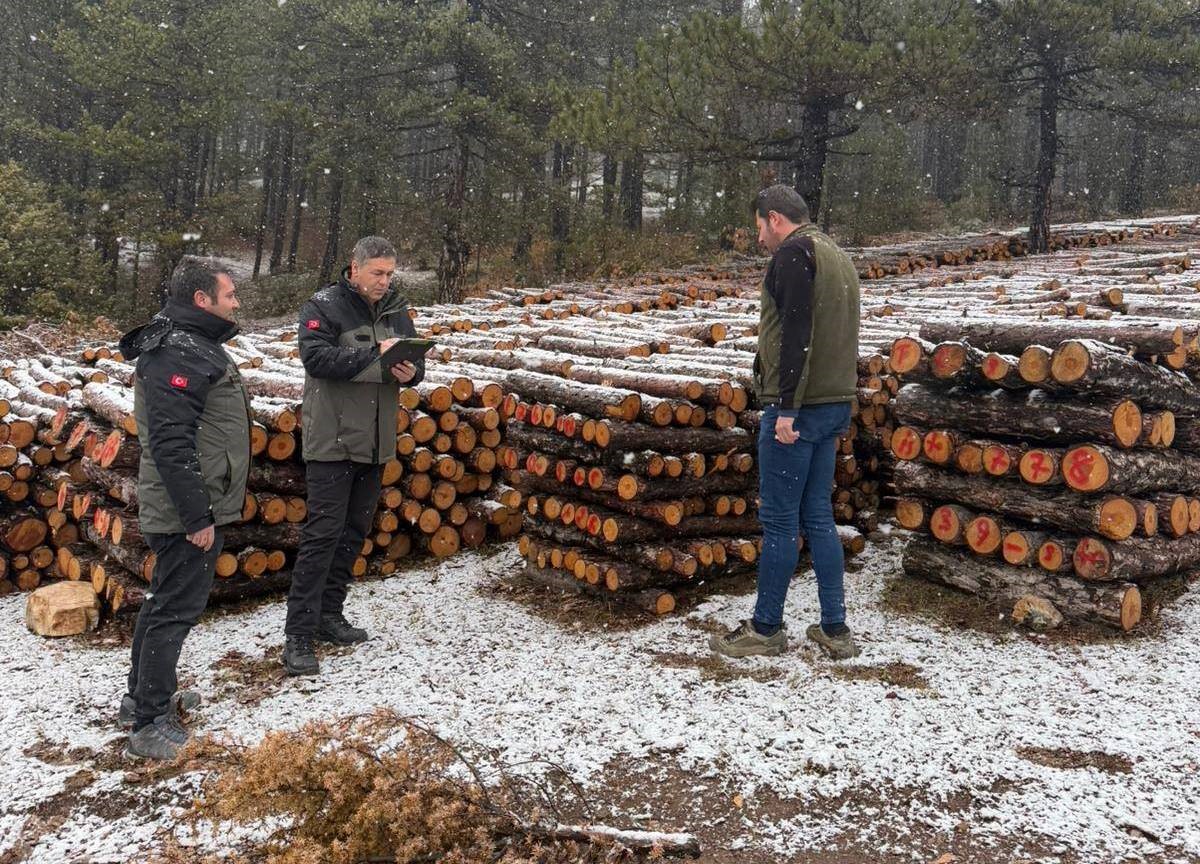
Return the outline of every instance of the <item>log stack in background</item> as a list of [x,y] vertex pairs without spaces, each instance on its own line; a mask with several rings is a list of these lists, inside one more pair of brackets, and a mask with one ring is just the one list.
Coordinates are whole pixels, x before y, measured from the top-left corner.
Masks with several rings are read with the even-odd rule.
[[[109,614],[138,607],[155,562],[137,521],[137,467],[141,453],[132,416],[132,367],[107,347],[87,348],[75,363],[56,357],[23,358],[6,367],[0,385],[0,437],[0,487],[9,503],[23,505],[0,521],[4,586],[32,590],[46,578],[89,579]],[[384,466],[384,489],[354,573],[387,575],[413,550],[444,558],[462,549],[520,533],[521,499],[495,487],[496,451],[502,441],[504,421],[517,404],[495,383],[445,369],[416,387],[402,389],[394,459]],[[303,376],[291,330],[239,337],[227,346],[252,394],[252,461],[242,523],[227,527],[223,552],[218,561],[214,600],[236,599],[286,588],[307,512],[304,469],[300,460],[299,423]]]

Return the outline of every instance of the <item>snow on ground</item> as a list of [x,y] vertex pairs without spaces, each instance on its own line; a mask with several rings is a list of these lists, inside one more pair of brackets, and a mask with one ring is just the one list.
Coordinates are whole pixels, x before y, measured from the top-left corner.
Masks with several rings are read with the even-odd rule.
[[[1188,593],[1163,613],[1162,636],[1089,645],[1046,644],[1018,635],[995,637],[889,613],[878,603],[885,580],[894,576],[900,541],[888,537],[868,549],[862,570],[847,577],[853,623],[865,652],[853,665],[911,664],[928,683],[928,689],[897,689],[876,680],[846,680],[802,640],[803,626],[818,614],[812,584],[797,581],[788,600],[794,648],[782,657],[738,661],[763,675],[715,677],[685,663],[662,663],[661,654],[708,656],[702,623],[732,625],[751,611],[753,595],[711,597],[689,614],[619,633],[559,626],[512,600],[479,589],[521,567],[514,551],[465,555],[352,589],[347,613],[375,636],[365,647],[325,657],[319,681],[285,680],[255,704],[239,703],[217,661],[233,649],[258,659],[282,645],[283,603],[205,619],[186,643],[181,669],[207,698],[199,728],[207,734],[253,741],[265,731],[383,706],[427,719],[448,737],[498,749],[505,763],[540,757],[562,764],[585,785],[616,759],[666,758],[694,776],[731,776],[748,799],[761,791],[806,802],[864,789],[884,790],[883,806],[831,808],[814,817],[748,822],[732,847],[764,848],[779,861],[847,835],[906,837],[914,824],[948,831],[965,818],[977,835],[1047,837],[1084,861],[1108,862],[1166,852],[1166,860],[1200,861],[1200,642],[1200,595]],[[19,842],[33,808],[56,795],[79,766],[48,764],[24,753],[43,740],[99,750],[118,736],[110,726],[126,675],[126,649],[75,640],[45,642],[24,630],[22,597],[0,599],[0,789],[0,857]],[[144,824],[141,815],[92,814],[41,835],[28,862],[140,860],[170,813],[160,809],[160,822]],[[1128,760],[1128,774],[1089,767],[1049,767],[1016,755],[1022,747],[1098,751]],[[100,770],[84,801],[121,786],[121,771]],[[927,853],[893,838],[891,851]]]

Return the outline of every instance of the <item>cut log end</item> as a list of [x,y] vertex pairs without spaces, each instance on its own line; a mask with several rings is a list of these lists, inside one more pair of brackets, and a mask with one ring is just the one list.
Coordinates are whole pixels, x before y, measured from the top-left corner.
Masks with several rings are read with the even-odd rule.
[[924,503],[916,499],[902,498],[896,501],[895,511],[896,522],[902,527],[909,530],[917,530],[926,524],[927,511]]
[[1050,366],[1050,374],[1055,381],[1065,384],[1071,384],[1081,380],[1087,373],[1091,365],[1091,358],[1086,344],[1076,340],[1071,340],[1062,343],[1052,354]]
[[922,437],[917,430],[909,426],[900,426],[893,432],[891,442],[891,450],[897,458],[906,461],[916,460],[921,454],[923,447]]
[[1138,511],[1128,499],[1117,497],[1112,497],[1101,503],[1099,515],[1099,530],[1104,536],[1114,540],[1121,540],[1126,539],[1132,535],[1138,526]]
[[1055,480],[1059,475],[1059,461],[1053,452],[1040,448],[1035,448],[1023,453],[1019,462],[1019,472],[1023,480],[1032,485],[1045,485]]
[[1131,401],[1125,400],[1117,405],[1113,412],[1113,431],[1117,440],[1122,446],[1127,448],[1135,445],[1142,434],[1142,413],[1136,404]]
[[1140,622],[1142,614],[1142,600],[1140,590],[1134,585],[1127,585],[1120,606],[1120,621],[1122,629],[1126,632],[1130,631]]
[[1089,492],[1104,488],[1110,479],[1110,471],[1108,461],[1102,452],[1094,447],[1085,445],[1071,449],[1063,457],[1063,476],[1066,483],[1072,488],[1082,492]]
[[1000,546],[1003,538],[1003,533],[995,519],[988,516],[979,516],[969,522],[964,532],[969,547],[979,555],[993,555]]
[[1052,352],[1046,347],[1034,345],[1026,348],[1021,354],[1018,361],[1018,371],[1023,381],[1032,384],[1042,384],[1050,378]]
[[894,340],[889,358],[889,362],[893,372],[901,375],[910,372],[919,365],[924,356],[924,350],[920,341],[909,336]]

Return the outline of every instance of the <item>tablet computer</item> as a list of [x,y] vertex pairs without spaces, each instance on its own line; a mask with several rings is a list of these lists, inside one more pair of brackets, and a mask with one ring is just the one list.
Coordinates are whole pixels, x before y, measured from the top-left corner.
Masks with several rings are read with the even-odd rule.
[[[390,373],[391,367],[407,361],[413,363],[423,358],[426,352],[436,344],[433,340],[417,338],[401,338],[379,357],[378,363],[382,370],[383,380],[388,381],[392,380]],[[372,368],[369,366],[355,377],[355,381],[370,380],[367,370]]]

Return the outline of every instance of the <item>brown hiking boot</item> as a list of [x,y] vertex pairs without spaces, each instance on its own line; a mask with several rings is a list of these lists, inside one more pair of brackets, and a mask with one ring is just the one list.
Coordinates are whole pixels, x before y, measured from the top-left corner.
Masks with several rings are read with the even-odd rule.
[[819,644],[832,659],[839,660],[850,659],[859,655],[860,650],[850,631],[838,636],[831,636],[825,633],[820,624],[813,624],[808,627],[806,631],[808,638]]
[[786,626],[781,627],[773,636],[763,636],[756,631],[750,621],[746,620],[731,632],[723,636],[711,636],[708,644],[712,651],[727,657],[738,658],[754,655],[776,656],[784,652],[787,646]]

